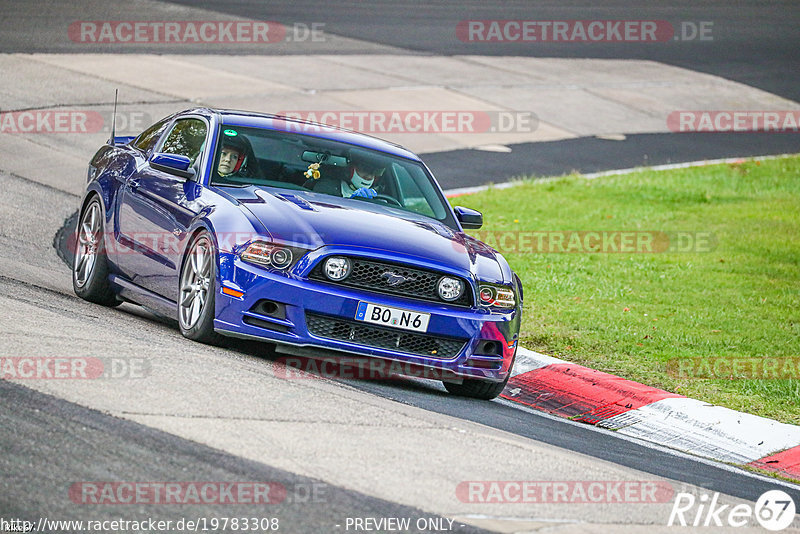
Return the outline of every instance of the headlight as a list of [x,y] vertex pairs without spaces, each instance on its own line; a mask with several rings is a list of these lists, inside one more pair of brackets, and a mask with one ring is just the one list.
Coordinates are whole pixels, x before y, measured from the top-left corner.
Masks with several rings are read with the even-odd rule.
[[457,300],[463,294],[464,288],[464,283],[460,280],[449,277],[442,277],[439,281],[437,287],[440,298],[445,301],[450,302]]
[[281,247],[273,244],[257,241],[250,244],[240,255],[242,260],[264,266],[268,266],[282,270],[287,268],[292,264],[293,256],[292,251],[288,248]]
[[493,306],[503,308],[513,308],[516,304],[515,295],[513,289],[504,286],[482,285],[479,288],[479,299],[481,304],[485,306]]
[[324,262],[323,271],[328,278],[333,281],[340,281],[346,278],[350,274],[351,268],[351,264],[350,260],[344,257],[333,256],[329,258]]
[[272,250],[271,259],[273,267],[280,269],[284,269],[290,265],[292,261],[292,253],[289,249],[283,248],[276,248]]

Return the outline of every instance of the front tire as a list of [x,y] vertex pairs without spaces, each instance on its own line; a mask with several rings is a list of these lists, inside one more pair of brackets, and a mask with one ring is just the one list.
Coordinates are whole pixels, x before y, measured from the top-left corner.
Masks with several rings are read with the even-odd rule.
[[181,334],[188,338],[203,343],[215,345],[222,341],[222,337],[214,331],[213,325],[215,309],[216,277],[217,270],[216,263],[216,256],[211,238],[207,231],[202,231],[194,237],[189,246],[185,255],[179,281],[178,315]]
[[508,383],[509,376],[503,382],[490,382],[474,379],[464,379],[461,384],[447,382],[443,382],[444,386],[448,392],[455,395],[483,400],[490,400],[498,397]]
[[94,197],[87,205],[80,216],[76,233],[77,237],[72,271],[73,291],[81,298],[88,301],[107,306],[118,306],[121,302],[111,288],[104,236],[104,218],[102,206],[98,198]]
[[465,378],[461,384],[447,382],[443,382],[444,386],[449,393],[460,396],[484,400],[492,400],[501,394],[509,381],[516,357],[516,348],[509,369],[509,374],[503,382],[489,382],[481,380]]

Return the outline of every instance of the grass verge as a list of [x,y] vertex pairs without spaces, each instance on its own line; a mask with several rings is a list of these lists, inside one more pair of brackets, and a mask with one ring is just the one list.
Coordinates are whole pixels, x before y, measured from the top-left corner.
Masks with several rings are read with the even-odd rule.
[[[590,180],[577,176],[526,182],[509,189],[494,189],[453,199],[453,203],[482,211],[486,222],[484,229],[469,232],[502,252],[523,281],[525,292],[522,344],[529,348],[693,398],[794,424],[800,422],[800,156],[777,159],[660,171],[647,170]],[[629,252],[607,251],[627,244]]]

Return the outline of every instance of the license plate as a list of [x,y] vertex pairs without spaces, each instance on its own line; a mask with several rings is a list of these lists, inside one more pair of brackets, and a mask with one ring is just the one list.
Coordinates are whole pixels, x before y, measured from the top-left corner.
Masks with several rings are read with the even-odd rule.
[[423,332],[427,331],[430,315],[427,313],[422,313],[386,306],[379,306],[361,301],[358,305],[355,320],[408,330]]

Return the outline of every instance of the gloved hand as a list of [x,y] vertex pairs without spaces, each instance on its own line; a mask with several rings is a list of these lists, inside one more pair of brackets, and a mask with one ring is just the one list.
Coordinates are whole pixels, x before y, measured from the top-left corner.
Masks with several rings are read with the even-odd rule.
[[371,199],[377,196],[377,192],[371,188],[362,187],[353,192],[349,198],[362,197]]

